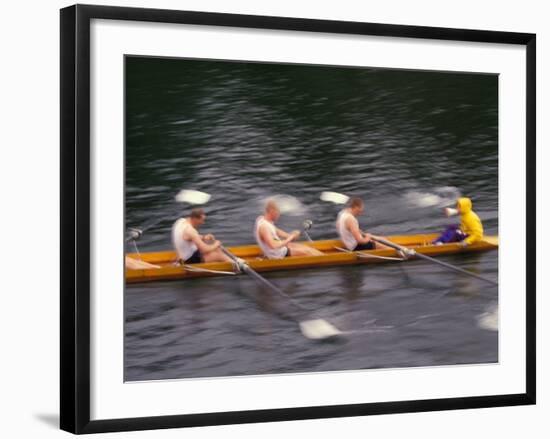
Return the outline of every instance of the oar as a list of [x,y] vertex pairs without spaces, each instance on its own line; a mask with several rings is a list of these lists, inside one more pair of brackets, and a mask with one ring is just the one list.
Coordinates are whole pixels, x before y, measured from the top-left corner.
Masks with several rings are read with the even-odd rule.
[[361,258],[366,259],[373,259],[371,258],[377,259],[395,261],[403,261],[406,259],[401,258],[391,257],[387,257],[376,255],[369,254],[358,251],[355,252],[347,249],[336,246],[333,248],[344,253],[355,254],[360,260]]
[[468,275],[492,284],[498,286],[498,282],[480,275],[445,262],[439,260],[423,254],[416,251],[416,250],[401,246],[392,242],[387,240],[380,237],[372,237],[373,240],[382,244],[386,245],[404,253],[409,256],[415,256],[428,261],[442,266],[448,269],[464,274]]
[[184,189],[179,191],[175,198],[176,201],[182,203],[188,203],[194,205],[200,205],[205,204],[211,199],[211,195],[207,193],[195,190]]
[[[404,247],[382,238],[373,236],[372,239],[377,242],[393,248],[403,253],[408,256],[416,256],[420,258],[439,265],[451,270],[465,274],[498,286],[498,282],[484,277],[458,267],[417,252],[411,248]],[[349,198],[348,196],[335,192],[323,192],[320,197],[323,201],[331,202],[335,204],[345,204]]]
[[[306,319],[298,322],[301,330],[304,336],[311,339],[326,339],[341,334],[341,332],[335,327],[324,319]],[[221,250],[230,258],[233,260],[240,270],[268,288],[291,301],[297,308],[304,309],[300,306],[290,298],[291,297],[275,285],[260,275],[249,266],[247,262],[235,256],[221,245]]]

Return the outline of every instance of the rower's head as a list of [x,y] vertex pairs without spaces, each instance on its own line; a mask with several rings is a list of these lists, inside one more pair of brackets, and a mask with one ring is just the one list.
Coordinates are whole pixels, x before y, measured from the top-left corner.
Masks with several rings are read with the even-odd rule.
[[280,216],[280,210],[277,204],[274,200],[268,200],[265,205],[265,208],[264,215],[267,220],[274,222],[278,220]]
[[364,203],[362,199],[358,197],[354,197],[349,200],[348,206],[350,210],[350,211],[354,216],[358,216],[362,214],[364,210]]
[[457,200],[456,208],[459,212],[461,214],[465,214],[471,211],[472,209],[472,202],[470,198],[464,197],[462,197]]
[[206,215],[203,209],[199,208],[196,208],[191,211],[189,218],[189,220],[193,226],[195,228],[200,226],[204,223],[206,219]]

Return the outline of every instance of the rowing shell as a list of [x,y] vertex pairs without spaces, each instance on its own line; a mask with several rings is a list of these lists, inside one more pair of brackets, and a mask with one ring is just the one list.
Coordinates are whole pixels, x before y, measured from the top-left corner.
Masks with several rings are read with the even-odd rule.
[[[247,262],[252,269],[258,272],[312,268],[343,265],[379,263],[393,261],[399,256],[394,249],[375,250],[356,252],[344,252],[340,250],[343,246],[341,240],[321,240],[301,243],[321,250],[325,254],[318,256],[293,256],[282,259],[271,260],[263,258],[261,251],[258,246],[252,245],[232,247],[227,248],[231,253]],[[126,268],[126,283],[135,283],[217,276],[232,272],[236,269],[231,263],[221,262],[192,264],[186,267],[175,265],[176,256],[174,251],[164,251],[136,254],[126,254],[131,258],[159,266],[161,268],[139,269]],[[463,247],[456,243],[437,245],[430,244],[439,234],[418,234],[413,235],[387,236],[389,240],[397,244],[413,249],[419,253],[432,256],[492,250],[498,248],[498,236],[486,236],[480,241],[467,247]]]

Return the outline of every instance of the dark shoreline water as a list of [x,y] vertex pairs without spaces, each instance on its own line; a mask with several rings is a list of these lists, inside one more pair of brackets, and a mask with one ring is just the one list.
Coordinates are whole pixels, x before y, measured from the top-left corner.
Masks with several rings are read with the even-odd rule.
[[[213,194],[204,231],[213,232],[229,246],[252,243],[252,225],[266,197],[285,193],[300,203],[296,214],[281,217],[281,228],[298,228],[305,218],[314,220],[313,239],[333,238],[336,207],[319,201],[319,192],[328,189],[364,197],[367,211],[360,224],[377,234],[401,234],[437,231],[450,222],[440,212],[459,195],[471,196],[488,234],[498,234],[498,80],[496,76],[262,64],[128,58],[127,65],[126,226],[150,226],[139,244],[142,252],[169,248],[171,224],[186,208],[173,202],[175,194],[182,188],[201,190]],[[406,264],[318,269],[271,274],[267,276],[302,305],[315,311],[351,334],[342,341],[327,343],[315,343],[302,337],[286,304],[245,277],[156,283],[125,288],[125,380],[137,380],[496,362],[498,358],[498,332],[486,329],[480,321],[496,309],[499,290],[417,260]],[[491,277],[497,277],[498,251],[488,253],[445,257],[446,261]]]

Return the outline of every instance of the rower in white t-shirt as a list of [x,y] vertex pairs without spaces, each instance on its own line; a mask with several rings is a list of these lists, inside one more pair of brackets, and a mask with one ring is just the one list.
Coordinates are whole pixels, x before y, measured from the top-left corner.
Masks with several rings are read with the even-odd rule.
[[364,203],[358,196],[350,199],[348,206],[338,213],[336,224],[336,229],[341,240],[347,249],[352,251],[382,249],[391,249],[389,247],[372,240],[373,235],[361,231],[358,222],[357,217],[363,213],[364,209]]
[[316,256],[324,254],[313,247],[292,242],[301,234],[298,230],[288,233],[276,227],[275,222],[280,218],[280,211],[275,201],[269,200],[266,204],[264,214],[258,217],[255,222],[254,229],[254,236],[258,244],[265,256],[269,259],[280,259],[292,256]]
[[221,242],[216,240],[212,234],[200,235],[197,230],[206,221],[206,215],[203,209],[192,209],[190,216],[186,218],[178,218],[172,227],[172,242],[177,254],[177,258],[180,263],[192,264],[204,262],[233,262],[230,258],[221,251]]

